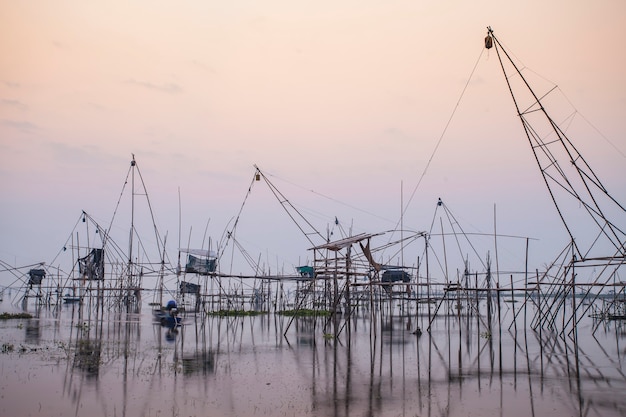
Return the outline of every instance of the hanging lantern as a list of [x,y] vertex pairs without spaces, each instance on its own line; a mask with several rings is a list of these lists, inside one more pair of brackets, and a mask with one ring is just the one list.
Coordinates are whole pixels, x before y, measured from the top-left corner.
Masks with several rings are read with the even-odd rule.
[[489,35],[488,34],[485,38],[485,48],[487,49],[491,49],[493,45],[493,40],[491,36]]
[[255,176],[255,180],[258,181],[260,181],[260,173],[257,172]]

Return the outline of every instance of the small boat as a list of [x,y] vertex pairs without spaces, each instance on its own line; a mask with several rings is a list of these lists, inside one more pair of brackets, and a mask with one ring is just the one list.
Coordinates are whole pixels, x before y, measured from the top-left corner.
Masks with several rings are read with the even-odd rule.
[[74,287],[72,288],[71,289],[71,294],[69,290],[63,297],[63,302],[67,304],[79,303],[82,302],[81,297],[82,296],[78,295],[75,287]]
[[81,302],[81,298],[80,296],[72,295],[68,293],[66,293],[63,297],[63,299],[64,303],[68,304],[75,303],[79,303]]

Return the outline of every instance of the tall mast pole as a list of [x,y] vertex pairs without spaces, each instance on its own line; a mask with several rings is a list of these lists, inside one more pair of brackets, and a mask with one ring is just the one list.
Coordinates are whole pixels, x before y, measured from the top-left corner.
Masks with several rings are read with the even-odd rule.
[[131,168],[131,221],[130,225],[129,246],[128,260],[129,288],[133,282],[133,245],[134,223],[134,219],[135,179],[135,171],[136,163],[135,158],[133,153],[132,155]]

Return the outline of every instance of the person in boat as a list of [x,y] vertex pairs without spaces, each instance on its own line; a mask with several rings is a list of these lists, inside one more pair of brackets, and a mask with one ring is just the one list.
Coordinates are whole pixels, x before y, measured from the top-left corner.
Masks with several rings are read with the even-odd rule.
[[177,311],[177,304],[175,300],[170,300],[166,305],[166,311],[171,314],[172,312],[176,313]]
[[175,300],[169,300],[166,306],[166,309],[168,316],[175,319],[178,314],[177,304]]
[[178,317],[178,313],[177,304],[175,300],[170,300],[166,305],[166,312],[165,316],[161,318],[161,323],[164,325],[176,327],[178,321],[179,321]]

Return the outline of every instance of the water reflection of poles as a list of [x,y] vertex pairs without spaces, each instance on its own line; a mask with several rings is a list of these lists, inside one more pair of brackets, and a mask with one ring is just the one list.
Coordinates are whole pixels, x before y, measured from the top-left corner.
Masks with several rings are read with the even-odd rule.
[[490,384],[493,378],[494,368],[494,360],[493,335],[492,316],[493,312],[492,301],[491,278],[491,263],[490,258],[488,253],[487,258],[487,270],[486,274],[487,294],[487,327],[486,336],[488,341],[489,351],[490,377]]
[[[418,407],[420,410],[423,408],[422,399],[422,389],[421,368],[420,345],[416,342],[416,357],[417,379],[417,383],[418,403]],[[428,337],[430,340],[431,335],[428,333]],[[416,310],[417,312],[417,305]]]
[[71,346],[73,342],[73,338],[76,327],[74,322],[75,314],[75,306],[76,305],[72,304],[72,309],[70,323],[70,330],[68,344],[65,348],[65,352],[67,356],[66,372],[64,379],[63,390],[64,394],[68,391],[71,385],[73,374],[71,371],[71,367],[72,361],[70,356],[71,354]]
[[[457,366],[459,390],[460,395],[462,395],[463,387],[462,379],[461,375],[463,374],[462,346],[462,330],[463,324],[461,318],[461,307],[462,307],[460,295],[460,291],[457,291],[457,298],[455,308],[456,306],[457,313],[455,319],[457,320],[454,322],[458,327],[458,338],[457,361]],[[460,285],[457,278],[457,283],[460,290]],[[450,372],[452,367],[452,362],[450,362]],[[451,387],[449,384],[448,390],[451,391]],[[470,330],[466,326],[466,331]],[[452,343],[448,343],[450,347]]]
[[[155,383],[160,383],[162,376],[162,360],[163,350],[162,339],[163,337],[162,332],[163,326],[159,323],[153,323],[153,330],[155,337],[157,345],[156,350],[157,351],[156,358],[153,369],[151,373],[152,377],[150,378],[150,382],[148,386],[148,393],[157,392],[154,388]],[[152,398],[149,395],[144,398],[144,403],[141,409],[141,415],[145,415],[149,413],[145,412]]]
[[501,311],[501,303],[500,292],[499,277],[497,284],[496,282],[497,292],[498,316],[498,347],[499,369],[499,377],[500,383],[502,386],[502,364],[503,366],[502,359],[502,334]]
[[[575,362],[576,388],[578,401],[578,405],[579,415],[582,417],[583,413],[583,405],[582,390],[580,374],[580,367],[578,343],[577,334],[577,327],[574,325],[573,332]],[[575,317],[576,309],[574,308],[573,313]],[[575,299],[575,295],[571,298]],[[576,321],[574,318],[574,324]]]
[[[525,322],[524,331],[524,340],[526,356],[527,371],[528,379],[528,384],[530,403],[531,412],[531,416],[534,417],[535,415],[534,397],[533,392],[533,388],[534,384],[532,383],[531,370],[531,363],[529,355],[528,342],[528,336]],[[523,307],[526,308],[526,303]],[[524,316],[526,317],[526,313]]]
[[[332,395],[333,411],[334,411],[333,415],[336,416],[338,415],[338,407],[339,403],[338,392],[338,383],[337,379],[338,369],[338,356],[337,354],[338,340],[336,336],[336,323],[334,327],[335,331],[335,337],[332,342],[333,345],[332,350],[333,357],[332,358]],[[336,318],[334,321],[336,322]],[[336,292],[336,285],[335,290]],[[336,304],[335,307],[336,310]]]
[[[428,338],[429,341],[428,346],[428,416],[430,417],[432,412],[431,408],[432,404],[432,348],[434,341],[431,333],[429,331]],[[429,309],[430,311],[430,306]]]
[[[460,289],[457,293],[457,305],[456,303],[457,314],[458,336],[458,364],[459,374],[462,370],[462,331],[461,312],[462,308],[461,299],[461,292]],[[459,384],[460,384],[459,388],[463,388],[462,387],[461,379],[459,377]],[[460,282],[458,284],[459,290],[461,287]],[[468,294],[464,293],[464,297]],[[457,280],[458,283],[458,277]]]
[[[626,382],[626,374],[622,370],[622,360],[621,362],[622,355],[617,355],[617,362],[614,357],[608,353],[600,342],[594,335],[593,338],[596,342],[597,346],[609,361],[613,367],[623,379],[623,382]],[[619,343],[619,338],[617,333],[619,328],[615,327],[616,336],[616,352],[620,352]],[[583,357],[587,357],[586,356],[583,351]]]
[[[98,310],[87,310],[86,315],[87,319],[84,320],[83,309],[90,307],[87,305],[76,305],[72,304],[70,340],[69,344],[66,349],[68,364],[66,376],[63,389],[75,401],[76,409],[76,414],[81,404],[82,391],[85,385],[83,382],[85,378],[94,380],[97,386],[99,379],[99,373],[102,362],[103,317],[98,314]],[[74,320],[76,312],[80,318],[77,323]],[[81,379],[79,383],[74,383],[74,377]],[[80,374],[75,375],[74,369],[80,370]],[[74,388],[77,392],[69,392]],[[73,334],[74,330],[76,333],[74,338]]]
[[369,384],[368,407],[368,416],[374,416],[373,401],[375,397],[376,399],[374,390],[376,353],[377,339],[377,334],[376,330],[377,322],[375,318],[375,309],[373,303],[373,294],[370,280],[370,289],[369,293],[370,301],[370,315],[369,338],[369,357],[370,361],[369,374]]
[[128,366],[129,368],[130,345],[130,324],[127,320],[124,325],[123,352],[123,359],[122,382],[122,415],[125,416],[127,415],[128,398],[128,379],[129,373]]
[[[539,310],[539,314],[541,314],[541,290],[539,286],[539,274],[537,269],[536,271],[537,293],[538,302],[537,303],[537,309]],[[540,369],[542,381],[543,381],[543,371],[544,367],[543,358],[544,357],[543,352],[543,344],[539,342],[540,356]],[[541,324],[539,327],[539,339],[543,341],[542,329],[543,331],[543,327]],[[532,321],[531,326],[532,328]]]
[[[371,319],[370,327],[374,329],[373,334],[370,330],[372,336],[370,336],[370,376],[369,391],[368,416],[373,416],[378,415],[381,406],[382,390],[382,378],[380,377],[382,372],[382,325],[383,315],[380,313],[380,322]],[[376,365],[377,351],[380,351],[378,379],[376,373]],[[376,328],[381,325],[381,332],[377,332]]]
[[[481,366],[480,362],[481,352],[480,344],[481,334],[480,329],[481,331],[481,323],[480,306],[478,298],[478,290],[475,293],[477,313],[477,317],[476,321],[477,327],[477,356],[478,368],[477,366],[478,372],[478,391],[481,392]],[[476,272],[475,277],[475,288],[479,289],[478,288],[478,275]]]

